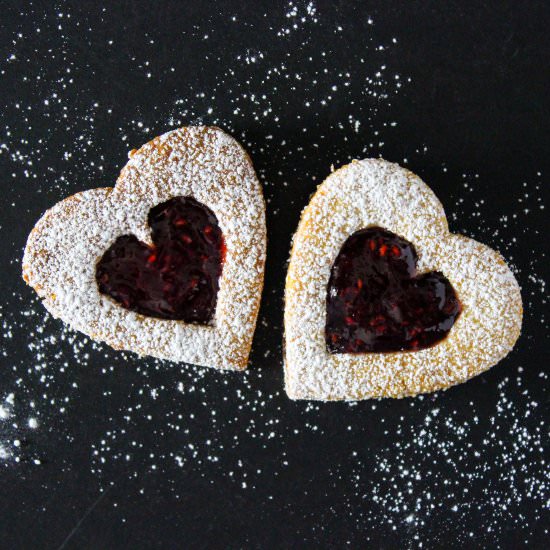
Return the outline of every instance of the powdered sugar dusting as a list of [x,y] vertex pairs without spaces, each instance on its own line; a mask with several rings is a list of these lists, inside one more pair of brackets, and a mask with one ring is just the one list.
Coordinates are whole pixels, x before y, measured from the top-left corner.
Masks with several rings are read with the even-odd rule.
[[[264,202],[252,167],[239,145],[220,130],[200,126],[169,132],[135,152],[121,174],[116,187],[83,192],[60,203],[47,212],[30,235],[23,260],[24,277],[37,291],[52,314],[63,319],[75,328],[118,349],[126,349],[162,358],[221,368],[241,369],[246,367],[262,287],[265,244]],[[181,322],[149,318],[127,310],[99,293],[95,277],[95,265],[103,253],[117,237],[123,234],[133,234],[144,241],[151,243],[147,218],[150,208],[175,196],[191,196],[209,207],[215,213],[225,237],[227,250],[220,283],[214,326],[189,325]]]
[[[341,399],[351,400],[372,397],[399,397],[437,390],[464,381],[494,365],[510,351],[519,335],[522,316],[521,294],[515,278],[499,255],[476,241],[448,233],[446,218],[442,206],[427,186],[412,173],[383,160],[368,159],[354,162],[333,173],[321,186],[304,211],[293,246],[287,281],[285,313],[285,372],[287,393],[293,398],[330,400]],[[442,271],[456,290],[464,310],[446,338],[435,346],[420,351],[382,354],[329,354],[325,342],[326,296],[331,267],[343,243],[354,232],[367,226],[380,226],[414,243],[419,255],[418,272]]]

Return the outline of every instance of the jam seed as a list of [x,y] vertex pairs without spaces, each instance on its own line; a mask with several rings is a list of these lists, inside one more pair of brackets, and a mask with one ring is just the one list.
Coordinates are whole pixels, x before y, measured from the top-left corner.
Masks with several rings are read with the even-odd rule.
[[380,256],[385,256],[387,251],[388,247],[387,245],[383,244],[379,249]]
[[382,315],[377,315],[369,321],[369,325],[372,326],[383,324],[385,324],[386,320],[384,316]]
[[456,308],[456,305],[451,301],[450,301],[443,307],[442,311],[447,314],[450,314],[454,312]]

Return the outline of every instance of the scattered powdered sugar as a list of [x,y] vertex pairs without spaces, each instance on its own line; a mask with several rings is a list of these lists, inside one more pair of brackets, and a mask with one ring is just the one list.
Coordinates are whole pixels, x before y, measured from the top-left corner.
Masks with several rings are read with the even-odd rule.
[[[518,403],[515,394],[522,391],[521,377],[514,379],[506,377],[498,385],[498,390],[491,396],[493,413],[487,417],[450,409],[443,411],[439,407],[427,406],[424,421],[388,428],[386,434],[395,440],[377,454],[372,475],[375,481],[370,491],[365,491],[360,455],[355,454],[356,496],[371,500],[375,506],[360,518],[367,523],[382,515],[395,531],[405,522],[417,529],[425,528],[434,517],[444,516],[449,526],[458,524],[457,534],[459,546],[467,545],[473,536],[469,524],[472,513],[477,515],[476,542],[479,546],[490,546],[503,523],[514,529],[520,529],[525,518],[521,511],[528,502],[548,495],[550,479],[544,472],[548,429],[545,424],[527,425],[525,419],[538,412],[538,403],[528,400]],[[436,546],[446,539],[441,532],[433,538],[431,546]],[[383,493],[376,489],[377,484],[388,488]],[[547,379],[547,374],[540,372],[541,382]],[[542,519],[542,509],[537,515],[537,520]],[[488,456],[493,457],[490,462],[483,458]],[[475,407],[475,402],[469,402],[468,406]],[[414,540],[423,541],[417,534]],[[503,425],[502,418],[508,421]]]
[[[218,12],[177,30],[195,45],[202,45],[194,74],[182,69],[173,56],[194,55],[194,47],[167,55],[167,35],[145,24],[135,45],[130,34],[113,28],[116,6],[97,8],[101,24],[67,7],[21,7],[0,63],[0,78],[16,85],[0,99],[4,122],[0,131],[0,161],[5,179],[0,228],[5,286],[0,301],[0,463],[5,475],[36,484],[54,500],[64,486],[77,493],[72,474],[77,470],[88,494],[104,494],[128,481],[134,507],[160,495],[175,506],[217,485],[238,511],[256,522],[272,516],[315,546],[335,535],[334,546],[363,545],[380,533],[389,547],[406,538],[413,547],[439,547],[450,532],[461,545],[502,546],[514,529],[528,542],[545,528],[541,521],[549,507],[548,428],[544,407],[548,377],[543,356],[537,364],[534,355],[550,332],[546,314],[548,258],[540,248],[546,173],[528,172],[506,190],[514,207],[511,211],[495,208],[485,184],[492,176],[491,167],[477,164],[465,173],[438,160],[432,141],[397,143],[403,123],[393,106],[408,104],[415,83],[395,59],[407,59],[406,45],[373,15],[363,16],[363,43],[350,45],[346,27],[352,24],[318,3],[294,1],[256,16],[269,22],[264,33],[256,33],[245,11]],[[330,171],[354,159],[382,155],[416,169],[434,189],[446,187],[445,208],[452,232],[465,234],[501,251],[521,283],[525,310],[524,333],[504,364],[462,387],[415,399],[329,404],[290,401],[283,390],[282,341],[282,298],[290,238],[312,190]],[[128,150],[169,129],[191,124],[219,125],[238,139],[250,153],[266,195],[269,238],[265,291],[248,372],[226,373],[113,351],[53,319],[20,277],[22,252],[28,232],[47,207],[78,191],[113,185]],[[102,503],[113,522],[132,519],[122,496],[111,491]],[[123,51],[125,64],[116,67],[122,79],[111,88],[105,85],[105,59],[120,59]],[[239,50],[231,43],[235,33],[245,37]],[[217,72],[216,78],[203,78],[201,66]],[[526,246],[533,251],[526,262],[520,259]],[[39,511],[52,513],[51,505],[44,501]],[[215,36],[223,21],[227,35]]]

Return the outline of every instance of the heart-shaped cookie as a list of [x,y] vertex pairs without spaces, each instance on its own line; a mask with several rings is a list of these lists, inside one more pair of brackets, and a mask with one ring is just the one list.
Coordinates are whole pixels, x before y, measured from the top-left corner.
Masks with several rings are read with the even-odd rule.
[[471,239],[449,232],[443,207],[428,186],[409,171],[379,158],[353,162],[334,172],[322,183],[304,211],[294,240],[286,283],[285,304],[285,377],[287,394],[294,399],[353,400],[377,397],[404,397],[446,388],[465,381],[495,365],[512,349],[520,333],[522,316],[521,293],[515,277],[497,252]]
[[236,141],[216,127],[186,127],[166,133],[132,152],[114,187],[88,190],[65,199],[46,212],[30,233],[23,260],[23,277],[41,297],[47,309],[72,327],[115,348],[172,360],[225,369],[246,369],[262,290],[266,243],[265,206],[260,186],[248,155]]

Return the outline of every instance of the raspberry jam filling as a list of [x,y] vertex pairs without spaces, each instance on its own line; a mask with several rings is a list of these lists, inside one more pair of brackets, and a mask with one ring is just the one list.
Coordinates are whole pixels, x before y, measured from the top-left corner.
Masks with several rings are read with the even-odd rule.
[[327,317],[325,333],[327,349],[332,353],[348,353],[414,351],[432,346],[446,337],[461,311],[461,305],[451,284],[443,274],[437,271],[417,275],[416,266],[418,257],[414,246],[404,239],[379,227],[370,227],[356,232],[347,239],[339,253],[332,268],[327,293]]
[[204,205],[189,197],[175,197],[152,208],[148,215],[148,223],[151,228],[153,247],[141,242],[133,235],[119,236],[106,252],[96,266],[96,279],[100,292],[109,296],[125,308],[150,317],[185,321],[189,323],[208,324],[213,319],[225,251],[223,235],[213,212]]

